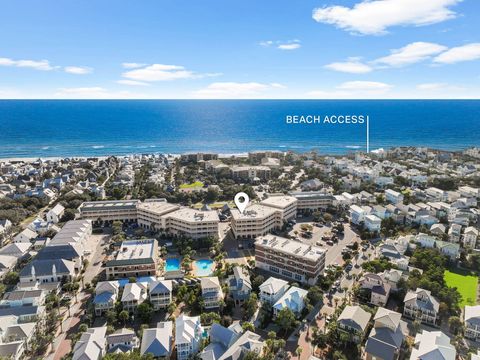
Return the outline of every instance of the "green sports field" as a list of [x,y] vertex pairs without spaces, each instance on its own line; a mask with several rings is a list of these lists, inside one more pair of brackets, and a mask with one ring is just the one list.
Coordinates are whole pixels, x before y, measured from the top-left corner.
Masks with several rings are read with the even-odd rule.
[[462,296],[462,300],[460,306],[471,305],[476,305],[477,294],[478,278],[477,276],[456,273],[446,270],[444,274],[444,278],[446,283],[449,287],[456,287]]

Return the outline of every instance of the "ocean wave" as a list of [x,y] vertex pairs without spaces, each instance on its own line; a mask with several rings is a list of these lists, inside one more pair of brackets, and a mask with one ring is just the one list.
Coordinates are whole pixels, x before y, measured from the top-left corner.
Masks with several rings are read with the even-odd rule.
[[357,149],[361,148],[361,146],[355,145],[349,145],[344,147],[347,147],[345,148],[353,149]]
[[95,149],[101,149],[106,147],[103,145],[93,145],[92,148]]
[[51,146],[44,146],[40,149],[44,150],[48,150],[50,147]]

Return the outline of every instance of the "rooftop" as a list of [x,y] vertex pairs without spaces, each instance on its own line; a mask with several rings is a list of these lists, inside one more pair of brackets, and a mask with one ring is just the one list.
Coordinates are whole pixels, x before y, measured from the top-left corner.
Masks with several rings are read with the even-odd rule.
[[265,248],[270,248],[279,251],[283,252],[290,255],[306,258],[313,261],[317,261],[325,255],[326,251],[320,247],[309,245],[296,241],[277,236],[270,234],[265,235],[257,238],[255,245],[261,246]]
[[156,240],[152,239],[147,239],[145,240],[130,240],[122,242],[121,247],[116,257],[116,261],[117,260],[144,259],[154,257],[154,245]]
[[262,219],[274,214],[277,210],[271,207],[258,204],[252,204],[242,213],[237,209],[232,209],[231,214],[234,220],[247,220]]
[[261,202],[262,205],[265,205],[273,207],[278,208],[284,209],[298,201],[295,197],[291,196],[283,195],[285,196],[271,196]]
[[201,211],[189,208],[182,208],[172,212],[168,214],[168,218],[178,219],[182,221],[194,223],[197,222],[219,222],[218,212],[212,210],[210,211]]

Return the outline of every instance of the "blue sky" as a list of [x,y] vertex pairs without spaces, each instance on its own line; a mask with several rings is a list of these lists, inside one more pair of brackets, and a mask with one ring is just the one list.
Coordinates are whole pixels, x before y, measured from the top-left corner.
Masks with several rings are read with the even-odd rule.
[[11,1],[0,0],[0,98],[480,98],[480,2],[476,0],[341,0],[183,1],[140,0],[62,1],[43,0]]

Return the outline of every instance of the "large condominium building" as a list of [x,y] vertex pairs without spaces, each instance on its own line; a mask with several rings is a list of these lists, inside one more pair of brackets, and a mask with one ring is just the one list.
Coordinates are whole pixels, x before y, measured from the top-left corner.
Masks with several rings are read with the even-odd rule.
[[319,247],[307,245],[296,241],[268,234],[257,239],[255,243],[255,255],[256,267],[268,271],[273,274],[282,276],[292,280],[312,285],[316,283],[319,276],[323,273],[325,266],[326,251]]
[[283,220],[281,215],[281,211],[271,207],[257,204],[253,204],[246,209],[243,213],[236,209],[231,210],[232,219],[231,222],[231,229],[236,239],[253,239],[259,236],[265,235],[273,230],[282,228]]
[[145,202],[137,204],[137,214],[139,227],[140,226],[147,229],[158,230],[166,230],[167,226],[167,219],[165,215],[174,211],[178,210],[181,206],[175,204],[171,204],[162,199],[154,201],[155,200],[146,200]]
[[333,195],[322,192],[316,191],[312,191],[310,192],[292,192],[289,194],[297,199],[297,212],[301,213],[320,210],[324,210],[333,205],[334,199]]
[[184,207],[174,204],[169,203],[164,199],[148,199],[143,202],[138,200],[85,202],[79,208],[82,217],[103,223],[105,221],[131,221],[136,222],[143,228],[153,230],[162,231],[168,234],[185,236],[194,239],[209,237],[218,237],[218,225],[220,221],[216,211],[202,211]]
[[281,211],[282,220],[287,221],[295,218],[297,213],[297,204],[298,200],[295,197],[286,195],[280,196],[271,196],[261,202],[262,205],[265,205]]
[[145,276],[156,276],[158,260],[158,242],[154,239],[144,239],[140,240],[130,240],[122,242],[121,246],[116,255],[114,260],[111,260],[106,263],[106,271],[107,279],[122,278]]
[[80,205],[79,209],[81,217],[85,219],[90,219],[98,223],[118,221],[133,222],[137,220],[137,205],[141,200],[116,200],[114,201],[97,201],[85,202]]
[[271,169],[266,166],[234,166],[230,168],[233,179],[234,178],[255,180],[256,178],[265,180],[270,178],[271,173]]
[[189,208],[182,208],[166,215],[167,221],[167,232],[174,235],[182,235],[194,239],[210,237],[218,238],[218,225],[220,221],[216,211],[201,211]]

